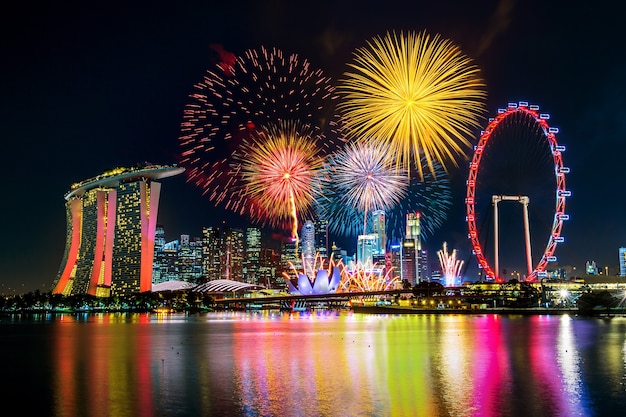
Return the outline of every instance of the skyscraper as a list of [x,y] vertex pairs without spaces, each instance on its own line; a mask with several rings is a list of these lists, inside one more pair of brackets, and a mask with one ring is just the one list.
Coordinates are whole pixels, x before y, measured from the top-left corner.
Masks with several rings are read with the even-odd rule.
[[318,219],[314,221],[315,235],[315,252],[320,255],[319,257],[324,259],[328,258],[329,254],[328,233],[328,221],[324,219]]
[[151,290],[156,226],[161,185],[156,180],[183,173],[184,169],[176,166],[143,165],[133,168],[117,168],[73,185],[70,192],[65,195],[67,227],[66,247],[58,274],[53,283],[53,293],[66,295],[87,294],[99,296],[118,295],[122,296]]
[[315,259],[315,230],[313,221],[307,220],[304,224],[301,231],[301,251],[304,271],[309,271],[313,266]]
[[[259,277],[261,246],[261,230],[257,227],[246,227],[246,241],[244,265],[244,281],[251,284],[258,285],[259,283]],[[261,283],[260,285],[265,285]]]
[[420,262],[422,256],[427,254],[422,254],[420,224],[420,212],[410,212],[406,214],[406,228],[405,237],[402,243],[402,279],[407,280],[412,284],[418,284],[422,276],[422,266]]
[[372,233],[377,234],[378,236],[378,241],[377,246],[375,249],[375,254],[379,256],[374,260],[379,262],[384,261],[384,257],[386,250],[386,221],[385,212],[382,210],[376,210],[372,212]]

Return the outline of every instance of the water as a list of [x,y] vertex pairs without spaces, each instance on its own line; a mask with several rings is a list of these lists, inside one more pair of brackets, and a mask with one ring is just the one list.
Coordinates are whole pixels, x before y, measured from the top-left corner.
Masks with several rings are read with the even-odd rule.
[[434,315],[379,316],[345,313],[288,315],[212,313],[200,315],[103,314],[0,318],[0,353],[3,360],[0,397],[3,407],[17,407],[16,415],[57,416],[508,416],[598,416],[621,415],[626,408],[626,318],[597,319],[562,316]]

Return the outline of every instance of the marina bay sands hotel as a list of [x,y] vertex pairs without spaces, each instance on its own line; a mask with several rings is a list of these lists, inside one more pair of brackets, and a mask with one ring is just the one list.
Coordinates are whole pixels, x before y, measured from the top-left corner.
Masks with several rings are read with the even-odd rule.
[[66,295],[87,294],[103,297],[114,295],[122,296],[151,290],[156,225],[161,185],[157,180],[179,174],[185,171],[183,167],[146,164],[135,168],[117,168],[71,186],[71,190],[65,195],[67,227],[66,246],[60,268],[53,285],[53,293]]

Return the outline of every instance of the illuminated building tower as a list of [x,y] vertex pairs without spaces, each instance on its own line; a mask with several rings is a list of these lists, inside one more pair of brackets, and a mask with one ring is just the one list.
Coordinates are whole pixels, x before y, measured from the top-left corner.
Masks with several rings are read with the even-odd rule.
[[53,284],[53,293],[66,295],[87,294],[99,296],[118,295],[122,296],[151,290],[158,204],[161,186],[155,180],[183,173],[184,169],[174,166],[144,165],[136,168],[117,168],[85,181],[72,185],[70,193],[65,194],[67,226],[66,247],[58,274]]
[[391,244],[390,247],[388,259],[389,259],[388,266],[392,268],[392,272],[391,277],[401,280],[402,264],[402,244]]
[[188,235],[181,235],[180,243],[178,253],[178,280],[195,283],[203,276],[203,255],[202,240],[199,238],[192,238]]
[[153,284],[163,282],[161,278],[161,265],[159,253],[162,253],[162,249],[166,242],[165,239],[165,233],[164,229],[162,225],[157,225],[155,231],[155,239],[154,256],[153,267],[152,280]]
[[[257,227],[247,227],[246,232],[246,243],[244,265],[244,281],[248,283],[257,285],[259,282],[259,278],[258,274],[260,266],[261,240],[261,230]],[[261,283],[260,285],[265,285]]]
[[222,244],[221,242],[220,229],[216,227],[203,227],[202,232],[203,264],[203,275],[209,280],[216,280],[222,278],[221,263]]
[[[276,288],[280,286],[276,278],[280,269],[280,258],[273,249],[263,248],[260,253],[258,279],[258,284],[270,288]],[[282,279],[282,285],[284,285],[284,279]]]
[[408,239],[404,238],[402,242],[401,253],[401,277],[402,281],[408,281],[411,285],[415,285],[419,282],[418,275],[417,260],[415,244],[415,239]]
[[245,255],[245,242],[243,230],[234,228],[226,227],[224,233],[223,247],[221,260],[222,270],[222,278],[243,282],[243,263]]
[[178,259],[179,241],[175,240],[170,242],[165,243],[156,253],[155,263],[158,264],[158,268],[160,272],[160,277],[158,281],[153,279],[153,283],[165,282],[166,281],[178,280],[179,277],[178,272]]
[[372,267],[374,260],[374,256],[377,252],[379,247],[379,235],[374,233],[368,234],[358,235],[357,246],[357,261],[364,267]]
[[595,261],[586,261],[586,264],[585,269],[587,274],[590,275],[598,275],[598,268]]
[[292,267],[299,271],[302,269],[302,265],[300,257],[296,253],[296,240],[293,238],[288,238],[283,244],[281,251],[280,259],[281,269],[280,273],[277,278],[279,286],[284,286],[284,280],[282,277],[282,273],[285,272],[290,275],[292,271]]
[[378,235],[378,241],[377,246],[374,253],[375,257],[374,262],[384,262],[384,257],[386,249],[386,223],[385,212],[381,210],[377,210],[372,212],[372,233]]
[[306,272],[313,267],[315,259],[315,230],[313,221],[307,220],[304,224],[301,231],[301,254],[303,262],[303,268]]
[[329,255],[328,244],[328,220],[319,219],[314,222],[315,236],[315,252],[322,258],[326,259]]
[[417,260],[417,264],[419,268],[418,271],[418,280],[429,280],[430,275],[428,253],[426,249],[419,249],[417,255],[418,259]]
[[621,247],[620,249],[619,247],[619,264],[620,276],[626,276],[626,249],[625,247]]
[[420,212],[412,212],[406,214],[406,230],[402,245],[403,252],[402,257],[402,279],[406,279],[412,284],[418,283],[422,277],[422,269],[420,261],[421,251]]

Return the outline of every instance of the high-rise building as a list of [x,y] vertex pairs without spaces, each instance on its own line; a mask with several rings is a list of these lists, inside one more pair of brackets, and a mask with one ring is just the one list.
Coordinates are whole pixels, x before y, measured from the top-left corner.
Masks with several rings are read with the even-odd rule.
[[626,276],[626,247],[620,247],[619,250],[619,264],[620,276]]
[[264,285],[263,283],[259,284],[259,276],[261,245],[261,239],[262,237],[260,228],[256,227],[246,227],[246,243],[243,275],[245,282],[256,285]]
[[402,281],[408,281],[412,285],[419,283],[416,249],[414,239],[405,239],[402,241],[401,254],[401,277]]
[[402,242],[402,247],[403,251],[402,258],[402,262],[408,264],[402,266],[403,275],[403,279],[407,279],[411,284],[415,284],[428,275],[423,275],[427,270],[427,265],[422,265],[421,261],[426,261],[422,259],[423,255],[422,250],[421,239],[420,212],[410,212],[406,214],[406,223],[405,236]]
[[357,260],[361,265],[363,267],[369,267],[373,266],[374,260],[374,254],[378,255],[379,241],[379,235],[372,233],[368,234],[358,235],[357,246]]
[[161,185],[156,180],[183,173],[184,168],[174,166],[144,165],[133,168],[117,168],[71,186],[71,190],[65,195],[67,227],[66,246],[59,271],[53,285],[53,293],[66,295],[87,294],[99,296],[119,295],[123,296],[139,292],[151,291],[152,285],[153,266],[156,226]]
[[284,285],[284,278],[282,278],[280,284],[277,279],[279,275],[280,267],[280,257],[273,249],[263,248],[260,253],[259,264],[260,262],[258,284],[270,288],[278,288]]
[[196,237],[192,238],[188,235],[181,235],[178,253],[178,280],[188,282],[197,283],[203,275],[203,252],[202,239]]
[[203,274],[207,280],[216,280],[222,278],[222,266],[221,262],[222,252],[222,240],[220,234],[220,229],[216,227],[203,227],[202,231],[203,265]]
[[297,242],[295,238],[290,238],[285,241],[282,246],[281,251],[280,257],[281,269],[280,273],[277,278],[279,286],[284,286],[284,279],[281,273],[285,272],[290,276],[294,268],[297,271],[301,271],[302,267],[301,258],[297,255],[298,249]]
[[387,241],[386,236],[386,221],[385,212],[382,210],[376,210],[372,212],[372,233],[378,235],[378,241],[377,246],[375,249],[375,255],[383,255],[383,260],[386,250],[386,245]]
[[245,240],[243,230],[235,228],[224,227],[224,232],[223,249],[221,263],[223,266],[223,273],[222,278],[243,282],[243,265],[245,254]]
[[311,271],[314,265],[316,253],[315,252],[315,230],[313,221],[307,220],[304,224],[301,231],[301,256],[303,264],[303,271]]
[[314,221],[315,235],[315,251],[320,258],[324,259],[328,258],[329,254],[328,235],[328,221],[324,219],[318,219]]

